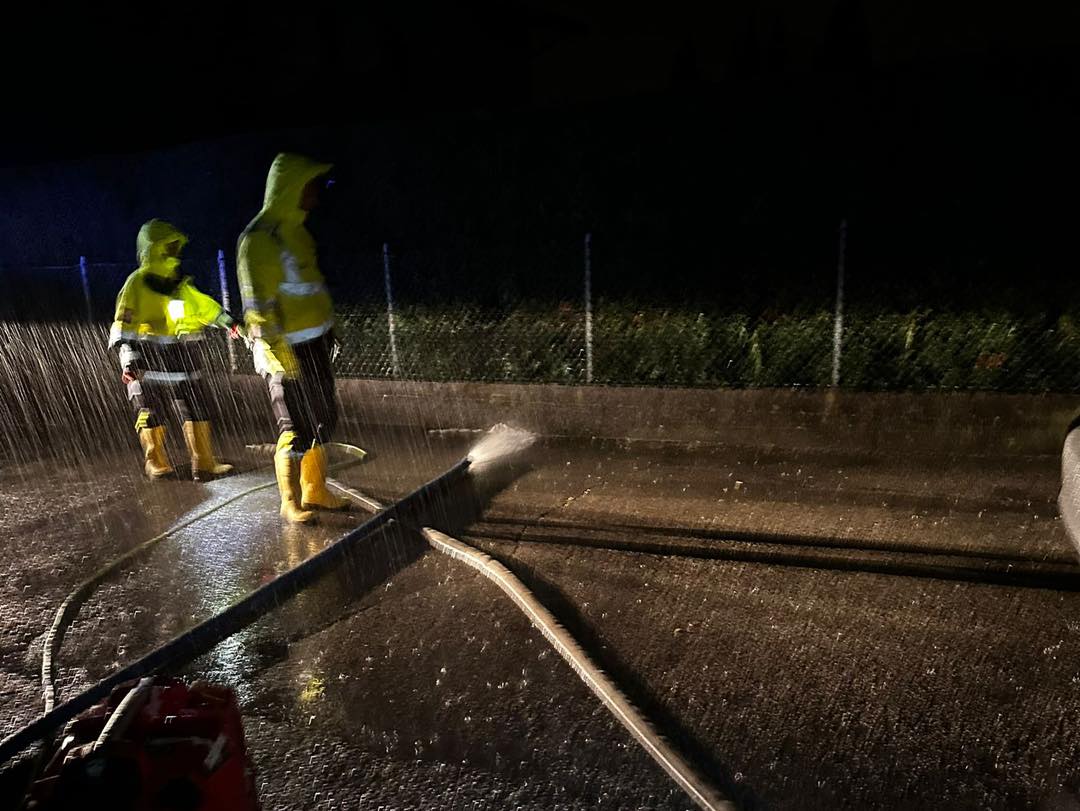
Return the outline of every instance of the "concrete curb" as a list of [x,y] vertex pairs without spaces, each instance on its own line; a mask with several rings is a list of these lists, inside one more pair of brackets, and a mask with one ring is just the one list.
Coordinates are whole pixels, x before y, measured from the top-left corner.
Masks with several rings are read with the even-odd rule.
[[338,390],[345,415],[361,427],[405,427],[424,430],[469,429],[505,422],[545,436],[638,441],[716,444],[846,452],[999,455],[1058,455],[1067,426],[1080,401],[1073,395],[1024,395],[972,392],[880,393],[783,389],[721,390],[428,382],[339,379]]

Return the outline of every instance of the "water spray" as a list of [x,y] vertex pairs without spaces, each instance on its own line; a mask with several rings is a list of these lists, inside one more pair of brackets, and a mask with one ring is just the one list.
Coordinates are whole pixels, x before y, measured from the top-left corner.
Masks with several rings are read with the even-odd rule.
[[354,529],[320,552],[251,593],[225,610],[180,635],[48,712],[0,741],[0,764],[4,763],[24,748],[49,734],[74,717],[109,695],[116,686],[189,662],[291,598],[339,566],[358,543],[404,519],[413,524],[422,519],[429,504],[436,503],[467,476],[491,473],[533,444],[535,435],[500,424],[494,427],[455,465]]

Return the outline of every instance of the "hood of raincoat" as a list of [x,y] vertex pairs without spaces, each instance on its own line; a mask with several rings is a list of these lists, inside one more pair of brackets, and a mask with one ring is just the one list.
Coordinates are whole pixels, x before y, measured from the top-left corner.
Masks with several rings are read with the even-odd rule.
[[304,220],[308,214],[300,208],[300,204],[304,187],[312,180],[329,172],[332,168],[332,164],[320,163],[301,155],[289,153],[279,153],[273,161],[267,179],[263,210],[283,220]]
[[182,248],[189,241],[187,236],[173,225],[162,220],[152,219],[141,226],[137,239],[137,256],[140,266],[148,268],[150,272],[164,276],[177,276],[181,258],[165,256],[165,245],[178,240]]

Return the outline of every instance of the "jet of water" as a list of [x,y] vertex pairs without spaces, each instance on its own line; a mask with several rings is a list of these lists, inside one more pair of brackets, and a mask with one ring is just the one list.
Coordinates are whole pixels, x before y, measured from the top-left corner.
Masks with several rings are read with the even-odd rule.
[[509,426],[504,423],[497,423],[485,435],[467,454],[470,472],[477,474],[507,461],[512,457],[522,454],[535,443],[537,436],[529,431]]

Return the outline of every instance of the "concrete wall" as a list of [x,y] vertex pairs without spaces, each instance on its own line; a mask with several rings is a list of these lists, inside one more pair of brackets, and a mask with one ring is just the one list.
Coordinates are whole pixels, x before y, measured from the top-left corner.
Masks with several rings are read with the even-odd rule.
[[1080,397],[1065,395],[1008,395],[981,392],[873,393],[788,390],[716,390],[580,387],[499,384],[398,382],[367,380],[341,380],[338,389],[347,418],[364,426],[409,426],[432,430],[484,428],[502,421],[545,434],[573,438],[600,438],[788,447],[793,449],[932,454],[1059,454],[1066,425],[1080,405]]
[[[346,379],[337,383],[349,436],[361,442],[370,431],[382,428],[435,429],[480,429],[504,421],[550,436],[666,442],[691,442],[829,452],[948,454],[1059,454],[1065,427],[1080,404],[1080,397],[1064,395],[1009,395],[975,392],[908,393],[622,388],[466,383],[433,383]],[[32,457],[48,451],[88,456],[137,444],[115,360],[103,351],[104,335],[100,329],[77,326],[60,330],[8,324],[0,360],[0,456]],[[223,359],[216,360],[208,371],[215,380],[210,407],[228,452],[244,441],[273,441],[274,429],[263,382],[254,376],[221,377]],[[42,356],[56,365],[43,373],[32,358]]]

